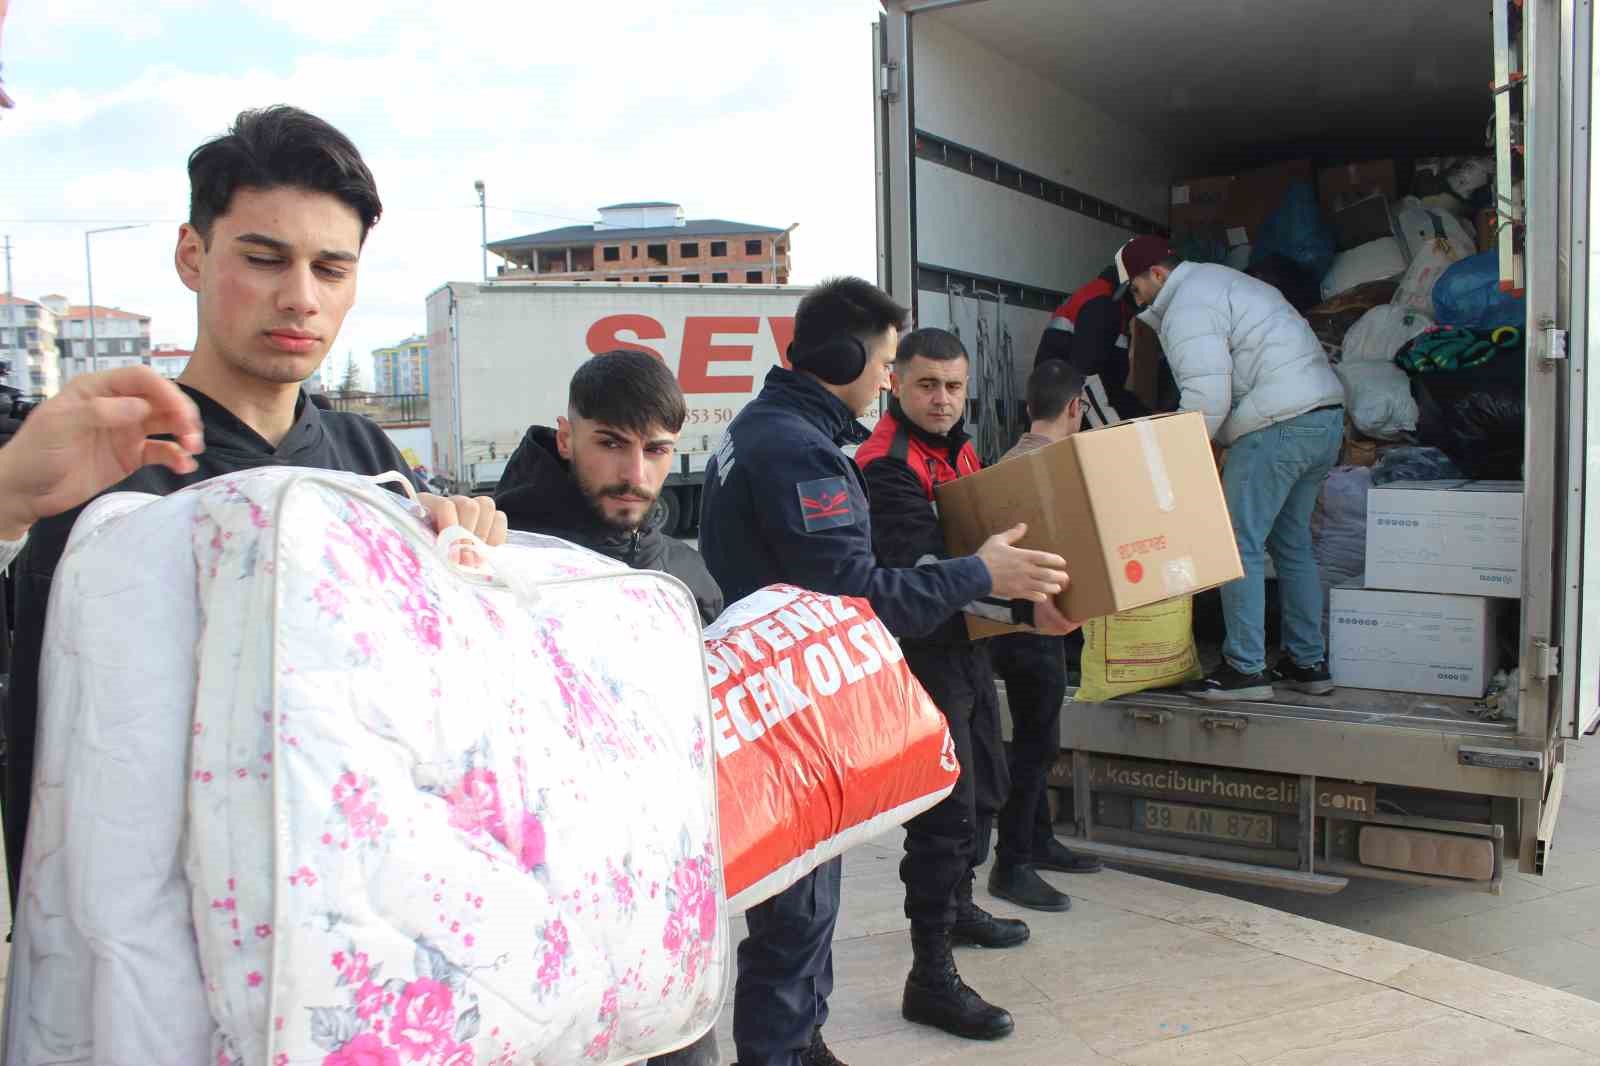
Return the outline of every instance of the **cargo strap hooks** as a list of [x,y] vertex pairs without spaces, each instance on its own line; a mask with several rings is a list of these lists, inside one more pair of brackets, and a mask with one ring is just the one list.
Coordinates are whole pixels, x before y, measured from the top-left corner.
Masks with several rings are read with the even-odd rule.
[[[967,298],[973,303],[976,339],[969,352],[972,371],[971,398],[968,408],[974,445],[984,467],[995,464],[1021,435],[1022,406],[1014,365],[1012,336],[1003,316],[1005,297],[1002,293],[974,288],[970,292],[950,282],[947,287],[949,330],[966,345],[957,313]],[[993,335],[983,312],[982,302],[986,299],[994,302]]]

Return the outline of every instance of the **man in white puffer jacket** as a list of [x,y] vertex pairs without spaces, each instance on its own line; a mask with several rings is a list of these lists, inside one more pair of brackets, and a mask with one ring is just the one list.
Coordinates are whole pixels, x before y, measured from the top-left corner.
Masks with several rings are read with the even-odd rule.
[[[1225,266],[1182,262],[1163,238],[1143,235],[1126,243],[1116,255],[1121,291],[1130,290],[1144,309],[1140,316],[1157,331],[1181,395],[1180,410],[1202,412],[1215,445],[1228,449],[1223,483],[1245,576],[1221,589],[1227,631],[1222,664],[1206,678],[1184,687],[1185,694],[1211,701],[1272,698],[1274,681],[1317,696],[1331,691],[1322,626],[1322,594],[1309,522],[1322,484],[1337,459],[1343,435],[1344,391],[1311,327],[1275,287]],[[1265,557],[1270,552],[1276,568],[1282,608],[1284,655],[1269,675],[1265,647]]]

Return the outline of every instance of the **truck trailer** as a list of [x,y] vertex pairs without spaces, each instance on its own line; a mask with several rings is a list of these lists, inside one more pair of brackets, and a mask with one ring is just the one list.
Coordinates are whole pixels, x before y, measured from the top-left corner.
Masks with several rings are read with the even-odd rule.
[[677,464],[649,520],[673,535],[688,535],[697,521],[703,472],[728,423],[758,391],[768,370],[783,360],[792,335],[794,311],[807,289],[798,286],[635,283],[560,283],[495,281],[447,283],[427,296],[427,322],[431,364],[432,467],[454,492],[491,493],[512,452],[530,425],[554,426],[566,413],[568,381],[579,365],[593,355],[616,349],[638,349],[660,357],[676,373],[688,404],[688,417],[679,441]]
[[1200,704],[1160,690],[1064,708],[1061,759],[1051,779],[1071,806],[1077,848],[1125,864],[1328,894],[1358,876],[1499,892],[1503,871],[1544,872],[1561,803],[1566,750],[1600,718],[1600,514],[1586,489],[1600,471],[1599,387],[1587,370],[1587,339],[1600,336],[1589,289],[1598,217],[1590,198],[1593,11],[1582,0],[1510,0],[1323,3],[1319,0],[1126,0],[888,0],[872,35],[879,281],[925,325],[953,325],[1010,358],[1010,382],[975,375],[971,420],[1004,436],[1017,430],[1014,398],[1054,307],[1107,266],[1121,243],[1138,233],[1168,233],[1189,176],[1231,174],[1293,158],[1328,168],[1369,160],[1493,153],[1501,285],[1526,297],[1521,593],[1511,604],[1513,713],[1492,715],[1475,699],[1345,687],[1324,698],[1280,693],[1269,703]]

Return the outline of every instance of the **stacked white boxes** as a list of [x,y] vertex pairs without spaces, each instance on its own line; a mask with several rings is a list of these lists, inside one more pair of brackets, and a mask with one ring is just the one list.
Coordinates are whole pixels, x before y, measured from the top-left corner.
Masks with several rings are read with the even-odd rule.
[[1439,481],[1394,483],[1372,489],[1368,496],[1366,587],[1335,589],[1330,593],[1329,662],[1334,681],[1341,686],[1477,698],[1484,696],[1496,667],[1496,619],[1500,600],[1521,597],[1523,485],[1519,482]]

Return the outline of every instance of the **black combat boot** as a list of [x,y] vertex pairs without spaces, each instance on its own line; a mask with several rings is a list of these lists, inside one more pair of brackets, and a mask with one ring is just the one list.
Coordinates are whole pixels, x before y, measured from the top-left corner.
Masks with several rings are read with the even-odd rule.
[[964,983],[956,969],[948,933],[914,927],[912,933],[914,961],[904,989],[902,1016],[909,1021],[930,1026],[966,1039],[993,1040],[1009,1035],[1014,1029],[1014,1021],[1008,1011],[990,1004]]
[[950,932],[950,941],[956,945],[972,945],[989,948],[1005,948],[1017,946],[1027,941],[1030,935],[1029,927],[1021,920],[997,918],[974,903],[972,878],[968,876],[958,885],[955,922]]

